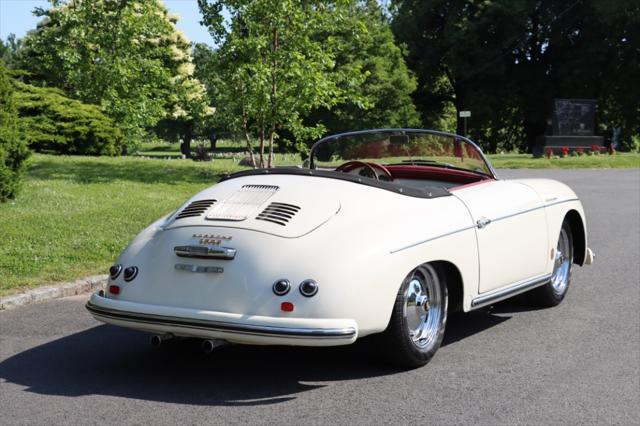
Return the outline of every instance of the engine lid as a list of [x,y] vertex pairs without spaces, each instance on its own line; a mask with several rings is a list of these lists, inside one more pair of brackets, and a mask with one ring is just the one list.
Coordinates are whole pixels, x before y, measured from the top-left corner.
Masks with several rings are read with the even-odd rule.
[[336,196],[335,183],[327,179],[311,179],[304,177],[275,175],[271,176],[245,177],[228,180],[199,193],[174,213],[164,227],[166,229],[187,226],[211,226],[244,229],[267,233],[286,238],[296,238],[307,234],[331,219],[340,209],[340,203]]

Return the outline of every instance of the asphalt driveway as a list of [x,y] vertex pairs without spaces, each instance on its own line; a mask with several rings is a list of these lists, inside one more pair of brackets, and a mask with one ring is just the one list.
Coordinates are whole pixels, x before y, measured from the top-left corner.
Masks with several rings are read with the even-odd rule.
[[82,306],[87,297],[68,298],[0,313],[0,424],[76,424],[99,423],[138,424],[251,423],[323,423],[353,424],[408,423],[435,424],[467,423],[494,424],[570,423],[575,424],[640,424],[640,170],[533,170],[501,171],[501,177],[549,177],[568,183],[582,199],[587,213],[591,246],[597,255],[594,266],[575,269],[571,288],[565,302],[553,309],[531,309],[523,297],[496,305],[494,309],[454,316],[448,325],[444,345],[428,366],[412,371],[391,370],[379,362],[366,343],[349,347],[316,349],[277,347],[227,347],[206,357],[194,342],[181,342],[153,351],[145,334],[103,325],[92,319]]

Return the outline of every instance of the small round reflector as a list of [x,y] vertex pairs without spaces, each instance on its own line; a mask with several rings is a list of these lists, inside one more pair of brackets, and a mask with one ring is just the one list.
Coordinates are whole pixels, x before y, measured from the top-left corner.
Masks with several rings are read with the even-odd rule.
[[281,306],[281,310],[285,312],[291,312],[294,310],[294,306],[292,303],[288,302],[282,302]]
[[302,282],[299,287],[300,292],[303,296],[307,297],[311,297],[315,295],[318,291],[318,285],[316,281],[312,279],[307,279]]
[[275,294],[279,296],[282,296],[288,293],[290,289],[290,283],[288,280],[284,279],[280,279],[273,284],[272,289]]
[[109,274],[111,279],[113,280],[117,278],[120,274],[123,268],[123,266],[119,264],[118,264],[111,266],[109,269]]
[[113,294],[118,295],[120,292],[120,287],[116,285],[110,285],[109,288],[109,292]]
[[135,266],[129,266],[131,267],[127,267],[124,271],[124,280],[128,282],[131,281],[137,276],[138,272],[138,268]]

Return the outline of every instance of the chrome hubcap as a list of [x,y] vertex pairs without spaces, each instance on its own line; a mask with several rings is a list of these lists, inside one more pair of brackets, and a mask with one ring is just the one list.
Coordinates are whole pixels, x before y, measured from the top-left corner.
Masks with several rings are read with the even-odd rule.
[[555,256],[554,270],[552,276],[551,283],[553,290],[556,294],[561,295],[565,292],[568,286],[573,259],[572,250],[568,236],[565,230],[563,228],[560,234],[557,248]]
[[442,308],[443,298],[438,277],[436,272],[429,264],[418,268],[414,271],[409,279],[409,283],[405,291],[404,298],[404,314],[410,338],[414,345],[421,349],[429,348],[436,341],[442,318]]

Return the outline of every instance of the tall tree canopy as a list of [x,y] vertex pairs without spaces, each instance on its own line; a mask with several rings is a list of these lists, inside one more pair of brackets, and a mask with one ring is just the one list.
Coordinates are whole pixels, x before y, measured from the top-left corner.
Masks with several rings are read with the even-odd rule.
[[97,104],[121,126],[130,142],[165,117],[179,119],[207,113],[207,102],[203,86],[192,77],[193,71],[188,40],[175,27],[176,17],[170,16],[161,0],[50,0],[50,9],[37,9],[36,13],[43,17],[37,28],[24,38],[24,48],[19,51],[17,66],[31,72],[30,82],[38,82],[60,88],[70,95],[85,102]]
[[[325,29],[316,36],[323,40],[330,36],[337,41],[337,48],[335,59],[337,70],[360,69],[365,78],[356,89],[360,96],[355,99],[349,97],[331,108],[320,108],[310,115],[308,121],[321,121],[331,132],[368,128],[395,127],[419,127],[421,123],[411,96],[417,86],[415,77],[406,64],[402,50],[397,46],[388,21],[376,0],[349,2],[342,8],[351,21],[363,26],[360,31],[354,31],[347,27],[334,27]],[[354,83],[347,79],[338,81],[338,85],[346,91],[353,90],[350,86]],[[347,71],[336,76],[349,75]]]
[[[295,0],[198,0],[204,23],[220,46],[217,52],[219,81],[217,111],[230,128],[239,130],[244,134],[251,153],[251,139],[255,135],[259,142],[259,165],[271,167],[273,163],[273,145],[278,133],[285,130],[292,133],[298,141],[319,136],[325,130],[321,124],[305,124],[303,119],[313,108],[324,107],[328,108],[341,102],[348,96],[358,97],[356,90],[348,91],[338,85],[338,81],[351,81],[350,88],[358,87],[364,78],[358,65],[341,70],[335,68],[336,37],[332,35],[339,28],[359,33],[363,25],[348,20],[340,6],[323,1],[300,2]],[[314,36],[325,30],[330,34],[325,40]],[[230,14],[230,22],[224,24],[223,8]],[[268,158],[265,162],[265,148],[268,149]]]
[[601,132],[606,124],[623,126],[627,134],[639,134],[640,120],[638,99],[640,92],[635,82],[640,76],[640,4],[631,0],[580,0],[561,2],[550,0],[395,0],[393,4],[393,28],[396,35],[409,49],[408,65],[418,74],[419,84],[415,99],[427,125],[441,117],[448,105],[454,105],[457,110],[472,109],[472,135],[480,140],[487,149],[493,151],[500,147],[512,147],[520,141],[520,148],[531,149],[537,138],[545,132],[552,98],[598,98]]

